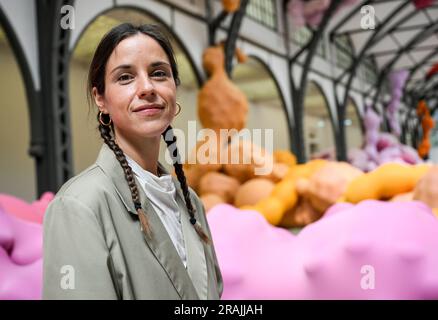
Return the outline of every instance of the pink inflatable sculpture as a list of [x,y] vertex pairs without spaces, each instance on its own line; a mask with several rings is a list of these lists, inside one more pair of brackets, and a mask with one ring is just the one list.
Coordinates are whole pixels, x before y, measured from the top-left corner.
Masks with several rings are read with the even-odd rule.
[[21,219],[31,222],[42,224],[43,220],[44,213],[50,201],[54,198],[54,194],[51,192],[45,192],[39,199],[35,201],[30,204],[23,200],[14,196],[6,194],[0,194],[0,205],[5,211],[14,216]]
[[42,283],[42,225],[37,223],[26,221],[8,213],[0,207],[0,300],[11,299],[41,299]]
[[385,202],[368,200],[355,205],[343,203],[332,206],[321,219],[307,226],[296,237],[286,230],[269,225],[260,213],[242,210],[229,205],[218,205],[209,211],[208,218],[219,262],[224,280],[223,299],[438,299],[438,221],[429,207],[419,201],[399,202]]
[[46,192],[37,200],[30,204],[23,200],[14,196],[4,194],[0,194],[0,300],[5,299],[41,299],[42,283],[42,224],[45,211],[49,203],[54,197],[53,192]]

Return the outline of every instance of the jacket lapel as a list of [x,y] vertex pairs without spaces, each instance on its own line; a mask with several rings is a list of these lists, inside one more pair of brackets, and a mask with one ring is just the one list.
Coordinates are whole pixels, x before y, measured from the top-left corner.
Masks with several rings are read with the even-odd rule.
[[[157,214],[148,200],[142,188],[136,179],[142,206],[148,216],[152,231],[151,239],[144,235],[145,241],[167,274],[173,285],[182,299],[199,299],[197,292],[165,228]],[[96,163],[111,180],[117,193],[128,211],[134,215],[138,215],[134,207],[130,191],[122,169],[113,152],[105,143],[102,147],[98,157]],[[191,258],[188,257],[188,264]]]
[[206,260],[203,242],[200,239],[194,228],[189,221],[189,215],[185,203],[182,191],[178,180],[174,177],[172,177],[177,191],[177,201],[180,208],[184,208],[181,214],[181,218],[182,230],[184,235],[187,258],[187,269],[200,299],[205,300],[207,299],[208,289],[208,277]]

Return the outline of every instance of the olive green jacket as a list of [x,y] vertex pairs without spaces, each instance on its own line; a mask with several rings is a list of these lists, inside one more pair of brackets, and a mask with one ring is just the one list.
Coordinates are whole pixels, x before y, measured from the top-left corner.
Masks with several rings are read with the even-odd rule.
[[[190,222],[179,181],[173,177],[177,193],[177,201],[181,210],[181,221],[187,256],[187,270],[182,262],[164,226],[148,200],[143,190],[137,182],[141,201],[152,228],[152,238],[145,237],[141,230],[139,221],[123,171],[113,152],[104,143],[95,164],[64,184],[46,210],[44,224],[43,299],[219,299],[223,289],[222,279],[213,245],[206,245],[200,239]],[[197,210],[196,217],[211,240],[211,235],[202,203],[191,188],[190,190],[192,201]],[[166,171],[161,164],[159,169]]]

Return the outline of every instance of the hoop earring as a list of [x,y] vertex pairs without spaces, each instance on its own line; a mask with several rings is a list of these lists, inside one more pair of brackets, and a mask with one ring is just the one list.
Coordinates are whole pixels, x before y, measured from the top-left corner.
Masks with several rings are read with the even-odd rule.
[[104,122],[102,116],[103,116],[103,112],[101,110],[99,113],[99,120],[100,124],[102,124],[104,126],[110,126],[112,122],[112,120],[109,115],[108,113],[109,118],[109,122],[107,123]]
[[179,102],[176,102],[176,104],[179,108],[178,112],[173,116],[177,116],[181,111],[181,106]]

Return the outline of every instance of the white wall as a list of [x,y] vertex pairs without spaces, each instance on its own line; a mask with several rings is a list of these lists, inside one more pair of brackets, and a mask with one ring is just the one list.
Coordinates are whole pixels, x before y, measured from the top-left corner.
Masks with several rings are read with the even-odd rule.
[[10,47],[3,43],[0,43],[0,84],[0,148],[1,152],[0,161],[0,193],[5,193],[19,197],[29,202],[35,200],[36,196],[36,180],[34,160],[29,156],[27,152],[30,145],[30,121],[24,86],[18,66]]
[[334,150],[335,145],[334,143],[333,128],[329,117],[316,117],[308,115],[304,115],[304,126],[305,148],[307,159],[310,159],[313,154],[332,149]]
[[290,146],[288,129],[284,111],[279,100],[269,103],[265,103],[261,102],[257,103],[250,103],[248,115],[247,126],[248,129],[261,129],[262,139],[263,144],[265,143],[264,134],[266,129],[272,129],[273,133],[273,150],[283,149],[284,150],[289,150]]
[[23,49],[23,52],[29,66],[30,71],[35,89],[40,90],[39,63],[38,50],[37,43],[38,39],[37,35],[36,18],[36,12],[35,1],[23,0],[0,0],[0,8],[5,14],[9,22],[12,26],[14,30],[19,43]]
[[73,60],[70,63],[69,91],[70,97],[70,112],[72,139],[72,145],[74,173],[75,174],[80,172],[95,162],[99,150],[103,142],[97,129],[97,121],[95,117],[96,113],[94,104],[89,107],[86,94],[86,89],[88,66]]

